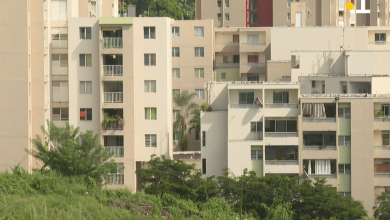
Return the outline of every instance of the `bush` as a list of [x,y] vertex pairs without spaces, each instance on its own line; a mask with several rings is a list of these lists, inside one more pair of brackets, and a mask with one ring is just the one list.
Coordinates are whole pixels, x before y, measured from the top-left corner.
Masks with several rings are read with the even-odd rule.
[[206,103],[202,103],[200,106],[200,109],[203,111],[212,111],[212,108],[210,104],[209,106],[209,104],[205,102]]

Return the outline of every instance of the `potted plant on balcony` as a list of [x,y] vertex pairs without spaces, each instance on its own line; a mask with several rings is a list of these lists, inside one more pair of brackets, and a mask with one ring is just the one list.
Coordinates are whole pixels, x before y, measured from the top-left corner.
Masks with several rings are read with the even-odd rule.
[[103,126],[105,130],[106,129],[110,127],[111,127],[112,123],[114,123],[115,122],[119,124],[117,125],[123,126],[124,124],[124,120],[120,116],[116,115],[112,116],[109,116],[104,118],[103,122]]
[[306,165],[303,165],[303,175],[305,173],[306,169]]

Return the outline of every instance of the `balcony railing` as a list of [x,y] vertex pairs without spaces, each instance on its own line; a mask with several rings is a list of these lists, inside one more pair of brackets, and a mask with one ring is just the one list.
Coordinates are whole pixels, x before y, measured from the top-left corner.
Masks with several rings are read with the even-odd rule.
[[241,66],[246,67],[265,67],[265,63],[242,63]]
[[266,160],[265,163],[267,165],[299,165],[299,161],[297,160]]
[[308,174],[308,175],[310,179],[319,178],[324,178],[333,179],[337,179],[337,174]]
[[230,68],[238,68],[240,64],[238,63],[216,63],[216,67],[219,68],[217,67]]
[[336,122],[336,118],[323,118],[325,119],[317,118],[303,118],[303,122],[311,122],[318,123],[322,122],[331,123]]
[[314,151],[320,151],[318,150],[327,151],[334,151],[336,150],[336,146],[305,146],[304,145],[303,150]]
[[216,46],[239,46],[239,43],[237,42],[230,42],[226,43],[216,43]]
[[390,174],[390,164],[374,164],[374,174]]
[[103,65],[103,70],[104,76],[122,76],[123,74],[123,65]]
[[344,0],[339,0],[339,10],[342,11],[344,10],[345,4],[344,5]]
[[298,105],[297,104],[281,103],[274,103],[272,104],[266,104],[266,108],[298,108]]
[[102,41],[102,47],[105,48],[122,48],[123,46],[122,42],[122,38],[118,38],[119,37],[115,38],[103,38]]
[[106,184],[119,185],[125,184],[124,183],[124,174],[119,173],[113,174],[109,174],[111,173],[107,174],[106,180]]
[[390,150],[390,146],[389,145],[386,145],[382,146],[374,146],[374,150]]
[[375,117],[374,120],[374,122],[390,122],[390,118],[385,117],[387,118],[379,118]]
[[241,43],[241,46],[264,46],[267,44],[264,42],[248,42],[244,43]]
[[261,104],[257,104],[253,103],[255,104],[232,104],[231,103],[230,108],[262,108],[262,105]]
[[109,153],[113,155],[113,157],[123,157],[124,155],[124,147],[122,146],[105,146],[105,148]]
[[267,137],[298,137],[298,133],[296,132],[266,132],[265,135]]
[[105,127],[103,123],[103,130],[123,130],[124,126],[124,124],[122,123],[116,122],[112,122],[111,124]]
[[377,174],[375,172],[374,177],[375,178],[390,178],[390,173],[387,173]]
[[104,103],[123,103],[123,92],[104,92]]
[[385,41],[374,41],[376,42],[371,42],[368,44],[373,45],[386,45],[390,44],[390,40],[389,42]]

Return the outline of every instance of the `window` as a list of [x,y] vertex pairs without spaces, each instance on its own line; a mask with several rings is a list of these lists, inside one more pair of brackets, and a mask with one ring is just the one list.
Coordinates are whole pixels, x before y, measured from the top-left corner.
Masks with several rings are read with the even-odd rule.
[[173,47],[172,50],[172,57],[180,57],[180,48],[178,47]]
[[144,54],[144,65],[147,66],[156,66],[156,54]]
[[220,21],[222,20],[222,15],[219,13],[218,15],[217,13],[218,21]]
[[67,21],[67,1],[63,1],[63,0],[61,1],[51,1],[52,10],[51,11],[52,17],[52,21]]
[[344,118],[348,119],[351,118],[351,109],[349,108],[339,108],[338,111],[338,118]]
[[318,146],[316,147],[323,146],[336,146],[336,133],[334,132],[325,132],[327,133],[319,132],[309,132],[303,134],[303,138],[304,146]]
[[195,57],[204,57],[204,47],[195,47]]
[[51,29],[52,33],[52,48],[67,48],[68,39],[67,28],[53,28]]
[[240,63],[240,56],[238,55],[233,55],[233,63]]
[[178,141],[179,139],[179,131],[173,131],[173,140]]
[[229,13],[225,13],[225,20],[227,21],[231,20],[230,19]]
[[173,110],[173,119],[176,120],[178,115],[180,114],[180,110]]
[[259,55],[255,54],[257,55],[252,54],[248,54],[248,63],[258,63],[258,61]]
[[221,73],[221,79],[224,80],[226,79],[226,73]]
[[248,73],[247,77],[247,81],[259,81],[259,77],[258,74],[250,74]]
[[265,123],[265,132],[297,132],[297,121],[295,120],[266,120]]
[[52,75],[68,75],[68,55],[66,54],[52,54]]
[[259,41],[259,34],[257,33],[248,33],[247,36],[247,42],[250,43],[258,43]]
[[91,39],[91,27],[80,27],[80,39]]
[[179,27],[172,27],[172,37],[179,37],[180,35],[180,31]]
[[155,39],[155,27],[144,27],[144,39]]
[[155,134],[146,134],[145,137],[145,147],[157,147],[157,135]]
[[236,34],[234,35],[233,36],[233,42],[238,43],[239,43],[239,36],[240,35]]
[[206,132],[204,131],[202,131],[202,146],[205,147],[206,145]]
[[92,82],[90,81],[80,81],[80,94],[92,94]]
[[386,42],[386,33],[375,33],[375,42]]
[[339,174],[351,174],[351,165],[349,164],[339,164]]
[[251,122],[250,127],[251,125],[251,132],[262,132],[263,123],[261,122]]
[[294,0],[287,0],[287,7],[291,7],[291,2]]
[[172,96],[175,97],[179,97],[180,95],[180,89],[173,89],[172,92]]
[[195,89],[195,99],[204,99],[204,89]]
[[290,21],[291,19],[291,13],[287,13],[287,20]]
[[104,136],[104,146],[107,151],[114,157],[123,157],[124,155],[124,140],[123,136]]
[[229,8],[230,7],[230,3],[229,0],[225,0],[225,7]]
[[289,92],[287,91],[275,91],[273,95],[273,103],[289,103]]
[[204,35],[204,27],[195,27],[194,30],[194,35],[198,37],[203,37]]
[[52,119],[54,121],[67,121],[69,120],[68,115],[68,108],[53,108],[53,112]]
[[258,14],[256,13],[251,13],[251,23],[253,24],[257,24],[258,22]]
[[81,66],[91,67],[92,65],[92,61],[91,56],[93,55],[89,54],[80,54],[80,66],[83,67]]
[[156,93],[156,81],[154,80],[145,80],[144,83],[144,92],[149,93]]
[[251,150],[251,160],[263,160],[263,150]]
[[157,120],[157,112],[156,108],[145,108],[145,120]]
[[80,108],[80,120],[92,120],[92,108]]
[[384,146],[388,146],[390,145],[389,141],[390,135],[389,131],[382,131],[382,145]]
[[315,88],[316,83],[314,82],[316,81],[311,81],[311,87],[314,88]]
[[390,116],[390,105],[386,104],[382,104],[383,117],[384,116]]
[[195,68],[195,78],[204,78],[204,68]]
[[204,157],[202,160],[202,174],[206,174],[206,160]]
[[217,7],[220,8],[222,7],[222,2],[223,1],[219,0],[217,2]]
[[173,68],[172,71],[172,78],[180,78],[180,69],[178,68]]
[[[351,197],[351,192],[340,192],[340,195],[343,197]],[[376,207],[377,205],[376,204],[378,203],[375,203]],[[378,206],[379,206],[379,205],[378,204]]]
[[350,148],[351,144],[351,137],[349,136],[339,136],[338,139],[338,145],[341,146],[349,146]]
[[251,3],[251,10],[255,11],[258,10],[258,4],[257,0],[252,0]]
[[66,81],[52,81],[52,102],[67,102],[69,101],[68,82]]
[[254,90],[239,90],[239,104],[253,104],[253,103],[255,99],[254,98]]

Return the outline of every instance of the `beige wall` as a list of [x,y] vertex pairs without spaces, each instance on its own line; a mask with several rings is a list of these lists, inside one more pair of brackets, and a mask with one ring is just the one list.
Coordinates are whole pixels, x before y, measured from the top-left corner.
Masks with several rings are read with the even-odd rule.
[[282,81],[284,75],[285,76],[291,76],[291,62],[289,61],[275,61],[271,62],[267,62],[267,82],[277,82]]
[[[225,7],[225,1],[222,1],[222,7],[218,9],[217,1],[203,0],[197,0],[197,7],[201,7],[200,10],[197,8],[197,19],[205,20],[206,19],[210,19],[214,20],[214,27],[245,27],[245,21],[246,17],[245,12],[245,5],[243,1],[234,1],[232,0],[228,2],[230,3],[229,7]],[[230,17],[229,21],[226,21],[225,17],[225,13],[229,13],[229,17]],[[221,14],[221,21],[218,21],[217,14]]]
[[[179,47],[180,51],[180,57],[172,57],[172,68],[180,68],[180,78],[172,78],[172,89],[179,89],[182,93],[185,89],[190,93],[195,93],[195,89],[204,89],[204,99],[195,99],[191,100],[200,105],[207,101],[207,91],[204,87],[204,83],[213,79],[213,41],[214,37],[213,24],[213,20],[201,20],[189,21],[174,21],[171,27],[179,27],[180,35],[179,37],[171,37],[172,41],[172,47]],[[192,151],[200,151],[200,140],[195,140],[195,131],[193,130],[189,136],[188,146],[187,150]],[[194,27],[204,27],[204,37],[196,37],[194,34]],[[204,57],[195,57],[195,47],[204,47]],[[204,68],[204,78],[195,78],[195,68]],[[175,149],[179,151],[181,150],[176,140],[174,141]],[[172,108],[175,110],[180,110],[174,103]],[[168,74],[172,75],[172,69]]]
[[291,21],[287,20],[287,13],[290,13],[291,11],[291,7],[288,7],[287,2],[287,1],[272,1],[273,3],[273,26],[276,27],[281,27],[285,26],[290,27],[291,25]]

